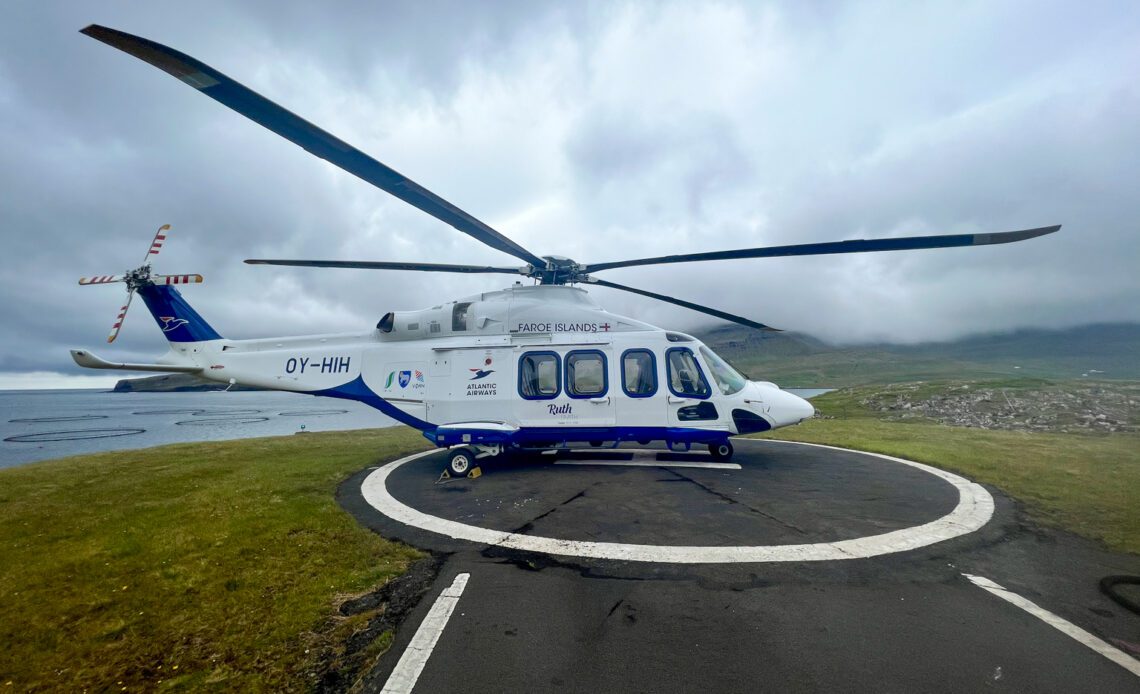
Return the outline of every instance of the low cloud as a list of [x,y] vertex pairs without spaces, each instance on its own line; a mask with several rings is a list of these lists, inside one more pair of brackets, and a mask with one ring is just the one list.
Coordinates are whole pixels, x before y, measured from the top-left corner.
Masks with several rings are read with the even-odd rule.
[[[92,20],[146,36],[197,57],[363,149],[541,254],[566,255],[584,262],[754,246],[917,234],[997,231],[1064,223],[1062,233],[1012,246],[866,255],[753,260],[616,270],[603,277],[837,341],[952,339],[969,333],[1140,319],[1135,183],[1140,180],[1140,89],[1136,82],[1140,9],[1135,4],[958,6],[630,3],[550,7],[524,3],[400,7],[366,2],[354,9],[268,2],[155,8],[135,5],[20,5],[0,25],[0,211],[3,237],[0,372],[75,372],[66,349],[101,344],[122,298],[121,287],[77,287],[78,276],[121,271],[138,263],[154,228],[169,221],[175,229],[155,268],[162,272],[201,272],[208,283],[185,290],[188,298],[223,334],[233,337],[367,329],[387,310],[420,308],[502,286],[500,278],[245,266],[246,257],[296,257],[508,264],[517,263],[299,149],[143,63],[77,33]],[[610,290],[590,291],[611,310],[682,329],[709,323],[701,315]],[[138,304],[114,348],[125,360],[149,360],[166,348]]]

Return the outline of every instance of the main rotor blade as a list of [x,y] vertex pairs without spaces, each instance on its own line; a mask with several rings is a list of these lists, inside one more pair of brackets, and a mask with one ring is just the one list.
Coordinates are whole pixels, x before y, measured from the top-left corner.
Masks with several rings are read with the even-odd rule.
[[803,244],[675,255],[592,264],[583,267],[582,271],[588,273],[622,267],[688,262],[786,256],[799,256],[906,250],[1012,243],[1056,232],[1062,227],[1055,225],[1046,227],[1009,232],[909,237]]
[[339,139],[192,57],[153,41],[98,25],[90,25],[80,32],[147,62],[176,77],[210,97],[307,150],[484,243],[523,260],[538,268],[546,267],[545,261],[489,226],[423,187]]
[[246,259],[245,264],[258,264],[288,266],[363,269],[396,270],[460,273],[492,273],[525,275],[527,268],[425,263],[389,261],[354,261],[263,259]]
[[778,332],[782,330],[738,316],[715,309],[679,299],[591,277],[585,281],[590,284],[617,289],[645,296],[680,306],[760,330]]

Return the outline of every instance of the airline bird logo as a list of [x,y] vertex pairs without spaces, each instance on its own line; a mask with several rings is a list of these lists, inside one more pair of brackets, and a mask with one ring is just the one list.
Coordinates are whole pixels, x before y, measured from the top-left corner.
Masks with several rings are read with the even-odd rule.
[[473,376],[471,380],[473,381],[482,379],[488,376],[494,372],[494,370],[473,368],[468,370],[473,372]]
[[162,332],[169,332],[174,330],[181,326],[188,324],[189,320],[174,317],[172,316],[162,316],[158,318],[163,324],[161,328]]

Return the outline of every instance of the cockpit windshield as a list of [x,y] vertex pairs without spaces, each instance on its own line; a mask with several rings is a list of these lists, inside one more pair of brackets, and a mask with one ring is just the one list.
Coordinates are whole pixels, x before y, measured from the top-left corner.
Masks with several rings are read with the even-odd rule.
[[729,395],[739,392],[747,384],[747,379],[720,357],[703,344],[700,348],[701,354],[709,368],[715,381],[723,394]]

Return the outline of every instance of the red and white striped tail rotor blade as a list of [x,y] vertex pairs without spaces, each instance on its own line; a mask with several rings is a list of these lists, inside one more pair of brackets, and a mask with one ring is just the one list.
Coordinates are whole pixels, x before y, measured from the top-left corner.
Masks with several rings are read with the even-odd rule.
[[151,280],[156,284],[174,285],[203,283],[203,276],[199,274],[184,274],[182,275],[154,275]]
[[167,233],[171,227],[169,224],[164,224],[158,229],[146,256],[144,258],[144,263],[148,262],[152,256],[157,255],[163,247],[167,237]]
[[126,303],[122,306],[107,340],[108,343],[112,343],[116,338],[120,331],[122,326],[134,293],[134,290],[129,290]]
[[116,275],[100,275],[96,276],[80,278],[79,285],[85,286],[88,285],[113,283],[125,281],[125,277]]

